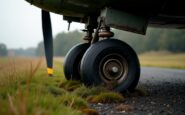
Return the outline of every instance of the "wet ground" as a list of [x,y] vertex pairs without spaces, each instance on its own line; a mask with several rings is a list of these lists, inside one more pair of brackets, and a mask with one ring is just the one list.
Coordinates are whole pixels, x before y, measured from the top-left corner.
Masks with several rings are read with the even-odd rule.
[[[99,112],[100,115],[124,115],[122,114],[131,115],[156,115],[160,114],[165,115],[185,115],[185,70],[169,69],[159,68],[147,67],[143,67],[141,70],[141,76],[138,87],[143,87],[149,92],[149,96],[135,97],[127,97],[125,101],[123,103],[113,104],[100,104],[102,103],[96,104],[92,104],[91,107],[95,109]],[[125,106],[124,109],[120,109],[119,106]]]

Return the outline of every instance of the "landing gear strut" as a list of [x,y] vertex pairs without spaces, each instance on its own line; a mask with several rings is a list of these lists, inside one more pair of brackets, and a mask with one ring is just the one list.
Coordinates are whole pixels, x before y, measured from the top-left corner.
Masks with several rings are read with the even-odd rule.
[[[137,85],[139,80],[140,74],[140,66],[138,58],[136,54],[132,48],[127,44],[126,43],[116,39],[108,39],[114,36],[114,33],[110,31],[110,27],[106,26],[105,22],[102,19],[98,24],[96,32],[94,33],[94,37],[92,37],[92,31],[88,28],[87,34],[85,38],[91,38],[93,39],[88,39],[88,45],[82,44],[84,45],[79,45],[73,48],[72,49],[67,56],[66,60],[70,60],[69,57],[73,58],[73,63],[65,62],[64,70],[66,70],[66,68],[71,68],[71,71],[73,67],[73,71],[69,72],[70,74],[65,73],[67,79],[74,78],[82,81],[85,85],[90,86],[100,85],[103,84],[115,91],[120,92],[122,92],[126,90],[133,90]],[[107,39],[99,41],[99,38],[103,38],[101,37],[107,38]],[[78,70],[77,74],[74,72]],[[72,52],[71,56],[68,55]],[[68,64],[71,67],[67,67]],[[80,55],[81,56],[76,56],[76,55]],[[78,75],[78,77],[74,76]],[[76,69],[74,69],[75,66]]]

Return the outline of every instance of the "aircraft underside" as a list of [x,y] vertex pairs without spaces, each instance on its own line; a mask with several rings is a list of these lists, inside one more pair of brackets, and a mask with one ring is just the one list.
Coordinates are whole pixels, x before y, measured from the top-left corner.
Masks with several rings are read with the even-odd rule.
[[70,23],[74,21],[84,23],[86,24],[85,29],[83,30],[86,34],[83,38],[85,42],[74,46],[71,50],[67,53],[64,65],[64,70],[65,76],[67,80],[78,80],[83,82],[87,86],[101,85],[105,85],[115,91],[122,92],[128,90],[133,90],[137,85],[139,80],[140,74],[140,66],[139,61],[137,55],[133,49],[127,44],[119,40],[113,38],[114,34],[111,30],[111,27],[123,30],[141,34],[145,34],[148,26],[160,27],[185,28],[185,16],[183,10],[184,5],[180,0],[175,2],[168,2],[165,0],[121,0],[92,0],[94,1],[86,0],[49,0],[45,1],[39,0],[26,0],[29,2],[41,8],[42,8],[42,20],[44,40],[45,50],[48,69],[48,74],[51,75],[53,74],[52,66],[53,66],[52,60],[53,56],[52,35],[51,24],[50,20],[49,11],[64,15],[64,20],[66,20]]

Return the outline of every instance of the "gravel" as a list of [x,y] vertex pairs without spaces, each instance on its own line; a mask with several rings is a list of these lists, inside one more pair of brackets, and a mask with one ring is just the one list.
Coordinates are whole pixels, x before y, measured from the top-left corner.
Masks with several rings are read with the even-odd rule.
[[[138,87],[143,87],[149,92],[149,96],[141,97],[127,97],[124,103],[104,104],[98,103],[100,104],[90,104],[90,107],[96,109],[99,113],[101,115],[156,115],[160,114],[165,115],[185,115],[185,70],[169,69],[159,68],[147,67],[143,67],[141,71],[141,76]],[[125,105],[128,107],[130,107],[129,111],[124,110],[124,107],[121,111],[119,108],[119,112],[116,108],[121,105],[119,104]]]

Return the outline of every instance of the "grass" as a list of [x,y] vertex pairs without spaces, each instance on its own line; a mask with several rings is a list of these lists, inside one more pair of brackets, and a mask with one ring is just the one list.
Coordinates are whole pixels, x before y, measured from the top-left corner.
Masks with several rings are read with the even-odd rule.
[[95,103],[110,103],[115,102],[113,103],[123,102],[124,101],[124,97],[120,94],[115,92],[103,92],[98,95],[93,96],[88,99],[90,101],[88,102]]
[[150,52],[139,55],[140,62],[142,66],[160,67],[167,68],[185,69],[185,53],[183,53],[177,54],[163,51],[161,52]]
[[97,111],[92,109],[88,108],[89,98],[93,99],[93,102],[98,102],[96,103],[103,102],[103,103],[110,102],[108,103],[122,101],[122,96],[117,93],[113,93],[109,91],[105,88],[101,86],[94,87],[90,88],[86,88],[84,85],[77,81],[67,81],[65,80],[61,63],[57,62],[58,61],[54,62],[54,77],[48,77],[46,71],[46,65],[44,59],[32,58],[12,58],[0,58],[0,114],[5,115],[30,115],[34,114],[39,115],[57,115],[61,114],[68,115],[98,115]]
[[[82,84],[78,81],[74,81],[70,80],[68,81],[62,82],[59,87],[62,88],[63,88],[68,91],[73,91],[78,88],[82,86]],[[87,90],[87,89],[86,88],[86,90]]]
[[[32,114],[40,115],[58,115],[62,114],[67,115],[98,115],[97,111],[92,109],[88,108],[88,103],[112,103],[123,102],[125,98],[123,97],[147,96],[149,95],[146,89],[142,88],[138,88],[133,92],[127,92],[121,96],[121,94],[109,91],[106,87],[100,86],[88,88],[84,86],[84,85],[77,81],[66,81],[64,75],[60,57],[54,63],[54,77],[47,77],[46,66],[44,59],[40,58],[19,58],[15,57],[13,58],[0,58],[0,115],[34,115]],[[150,66],[163,67],[178,68],[185,69],[185,54],[174,54],[167,52],[158,53],[154,52],[152,53],[143,54],[139,56],[140,60],[142,66]],[[126,111],[130,111],[130,107],[121,105],[118,109]]]
[[43,115],[57,115],[61,114],[70,115],[78,115],[82,114],[81,109],[83,108],[87,108],[87,103],[84,99],[79,96],[75,95],[70,95],[68,91],[63,88],[58,87],[62,81],[65,81],[63,74],[62,67],[60,64],[55,62],[55,70],[54,77],[48,77],[46,73],[46,68],[43,59],[25,58],[6,58],[0,59],[0,68],[1,66],[0,73],[0,114],[5,115],[30,115],[34,114]]

